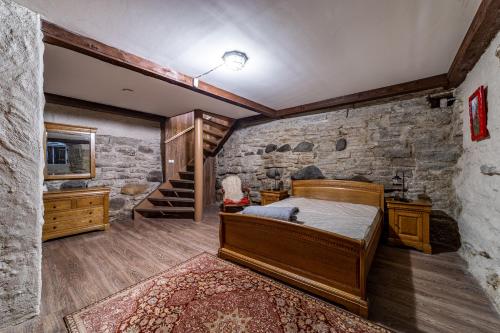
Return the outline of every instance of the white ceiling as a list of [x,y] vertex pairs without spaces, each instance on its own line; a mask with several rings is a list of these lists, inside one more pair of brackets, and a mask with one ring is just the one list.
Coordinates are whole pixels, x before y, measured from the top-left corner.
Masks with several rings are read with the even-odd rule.
[[122,0],[30,0],[17,1],[40,13],[45,19],[73,31],[141,56],[189,75],[197,75],[218,64],[223,51],[237,49],[247,52],[250,59],[246,67],[238,73],[222,68],[208,75],[204,80],[219,87],[273,108],[279,109],[422,78],[447,72],[481,0],[265,0],[243,1],[221,0],[150,0],[144,1]]
[[[258,114],[253,112],[201,94],[116,66],[111,65],[91,57],[66,49],[46,44],[44,58],[44,91],[50,93],[140,111],[171,117],[177,115],[199,109],[237,119]],[[123,88],[132,89],[132,92],[122,90]]]

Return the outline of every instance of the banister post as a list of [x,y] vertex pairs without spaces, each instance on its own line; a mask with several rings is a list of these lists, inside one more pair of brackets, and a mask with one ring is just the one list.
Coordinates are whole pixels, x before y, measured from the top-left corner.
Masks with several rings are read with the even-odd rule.
[[199,110],[195,110],[194,127],[194,169],[195,205],[194,218],[195,222],[201,222],[203,217],[203,186],[204,182],[203,177],[203,135],[203,113]]

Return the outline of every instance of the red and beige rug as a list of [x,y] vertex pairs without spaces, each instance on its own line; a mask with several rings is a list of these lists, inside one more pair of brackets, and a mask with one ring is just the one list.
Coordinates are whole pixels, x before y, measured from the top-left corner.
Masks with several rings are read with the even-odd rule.
[[179,332],[211,332],[232,333],[255,332],[353,332],[389,332],[384,329],[348,312],[248,270],[222,260],[206,253],[203,253],[169,270],[108,297],[65,317],[69,332],[74,333],[122,332],[127,333],[149,332],[156,333]]

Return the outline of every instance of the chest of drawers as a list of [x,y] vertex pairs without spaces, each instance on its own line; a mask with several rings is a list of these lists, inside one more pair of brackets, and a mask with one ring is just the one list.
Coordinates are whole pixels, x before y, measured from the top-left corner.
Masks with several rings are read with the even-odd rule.
[[45,192],[43,197],[44,203],[44,221],[42,237],[43,241],[59,237],[95,230],[105,230],[109,228],[108,212],[109,210],[109,189],[102,187],[91,188],[53,191]]

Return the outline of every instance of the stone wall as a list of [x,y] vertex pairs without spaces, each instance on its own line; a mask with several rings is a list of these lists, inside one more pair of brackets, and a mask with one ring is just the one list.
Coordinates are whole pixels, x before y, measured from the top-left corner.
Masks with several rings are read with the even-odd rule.
[[51,104],[47,104],[45,108],[45,121],[93,127],[97,127],[96,140],[96,177],[90,180],[74,181],[46,181],[45,183],[49,189],[57,189],[62,187],[101,186],[111,187],[110,202],[110,221],[116,221],[130,218],[132,208],[142,200],[145,196],[156,188],[162,181],[160,142],[160,126],[158,122],[137,119],[77,108]]
[[456,198],[452,184],[452,179],[456,171],[456,163],[462,152],[462,124],[453,107],[430,108],[426,96],[409,95],[395,101],[352,109],[347,109],[244,126],[236,130],[228,140],[218,156],[217,168],[218,184],[227,174],[237,174],[251,190],[252,201],[260,201],[258,190],[272,188],[274,184],[273,176],[276,169],[281,173],[285,188],[289,188],[291,175],[308,166],[317,166],[326,178],[366,180],[384,184],[387,189],[392,187],[392,177],[399,171],[404,171],[408,181],[408,195],[414,198],[422,194],[432,198],[433,210],[431,228],[431,241],[433,245],[455,250],[461,245],[456,221],[450,216],[456,205]]
[[39,313],[41,289],[41,229],[43,222],[42,188],[43,172],[42,134],[43,124],[42,110],[44,101],[42,88],[43,84],[42,65],[43,46],[38,15],[10,1],[0,0],[0,181],[0,327],[5,327],[25,320]]
[[[498,239],[500,232],[500,51],[500,33],[496,37],[457,91],[457,109],[463,121],[463,142],[464,152],[458,164],[460,171],[454,183],[462,209],[456,212],[463,243],[461,253],[468,263],[470,270],[494,301],[500,311],[500,243]],[[468,97],[481,85],[487,86],[488,128],[490,138],[477,142],[471,141],[470,134],[468,106]]]
[[449,212],[455,200],[452,184],[452,179],[456,162],[460,155],[462,138],[461,125],[455,119],[453,107],[439,108],[430,108],[425,96],[354,109],[348,109],[275,121],[249,126],[236,130],[228,140],[219,154],[217,171],[219,180],[228,174],[237,174],[253,191],[252,198],[259,201],[258,190],[269,188],[275,183],[270,177],[276,167],[283,175],[285,188],[289,188],[291,174],[309,165],[316,165],[328,179],[365,179],[383,184],[387,187],[392,187],[392,177],[399,171],[404,171],[408,181],[409,196],[414,197],[424,193],[432,199],[434,208]]

